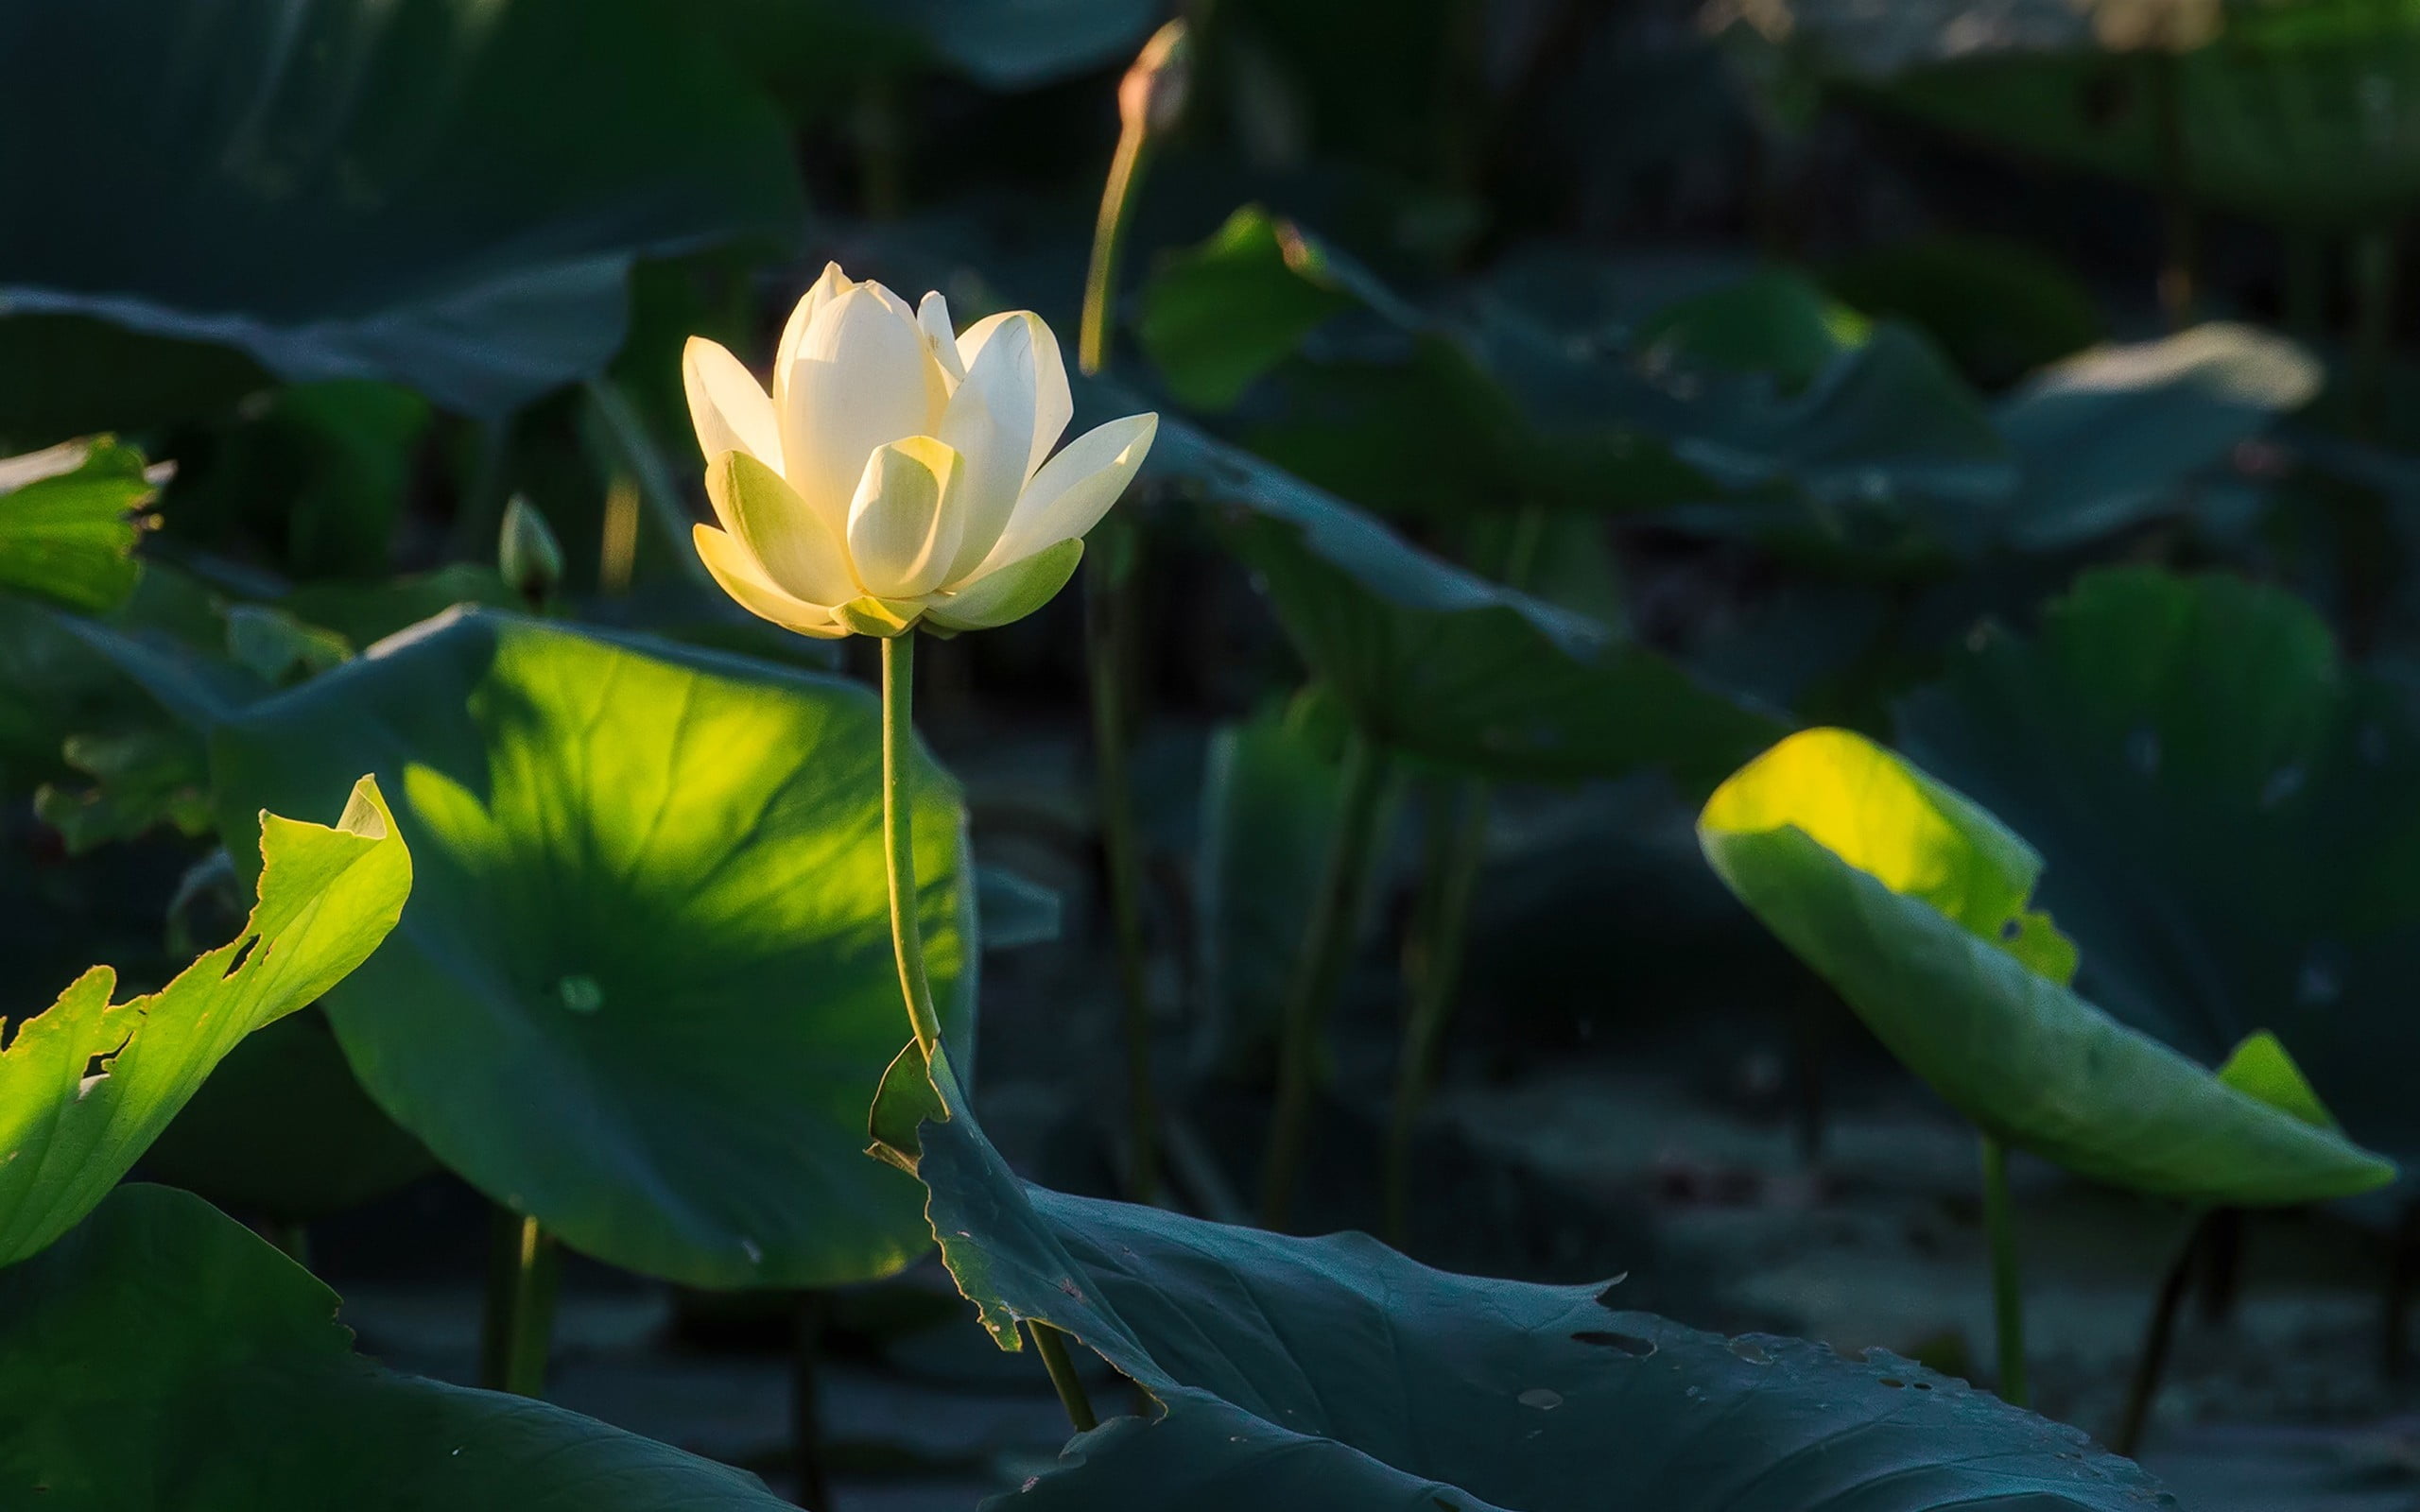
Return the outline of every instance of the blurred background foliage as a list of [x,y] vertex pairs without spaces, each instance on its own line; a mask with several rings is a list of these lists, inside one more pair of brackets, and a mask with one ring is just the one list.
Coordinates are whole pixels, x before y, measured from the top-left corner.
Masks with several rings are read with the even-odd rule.
[[[1259,1095],[1270,1076],[1275,1005],[1361,744],[1383,754],[1374,871],[1328,1072],[1338,1118],[1377,1139],[1398,1016],[1436,942],[1421,881],[1457,842],[1477,880],[1444,988],[1443,1081],[1498,1086],[1572,1052],[1670,1056],[1682,1079],[1822,1143],[1826,1081],[1878,1066],[1836,1005],[1706,873],[1688,833],[1697,802],[1735,765],[1792,726],[1837,722],[1902,746],[2045,850],[2047,904],[2083,952],[2078,991],[2210,1065],[2251,1028],[2275,1029],[2357,1138],[2419,1154],[2395,1059],[2420,874],[2401,778],[2413,740],[2420,470],[2404,211],[2420,172],[2420,9],[2405,0],[1196,0],[1189,97],[1140,183],[1102,377],[1079,381],[1079,421],[1148,405],[1167,418],[1116,551],[1155,1035],[1180,1102]],[[520,602],[493,564],[508,499],[525,499],[562,546],[553,613],[706,648],[846,672],[858,653],[785,638],[703,588],[686,537],[704,507],[678,376],[681,342],[706,333],[761,369],[790,303],[827,259],[975,316],[1031,306],[1072,339],[1123,68],[1170,9],[1148,0],[10,0],[0,17],[0,456],[76,444],[0,480],[0,1010],[27,1014],[95,955],[153,986],[227,904],[209,734],[452,604]],[[1110,1187],[1123,1157],[1080,1088],[1115,1085],[1098,849],[1086,772],[1080,593],[1012,628],[930,647],[921,721],[964,788],[977,843],[1060,894],[1080,968],[1003,970],[986,1002],[985,1051],[1009,1076],[1062,1040],[1054,1014],[1098,1014],[1099,1051],[1050,1117],[1057,1185]],[[1521,1273],[1593,1268],[1537,1231],[1456,1232],[1450,1160],[1413,1252]],[[1185,1201],[1215,1213],[1253,1156],[1208,1115]],[[360,1126],[381,1185],[419,1173],[424,1154],[355,1098],[322,1116]],[[1307,1189],[1322,1225],[1378,1224],[1351,1156]],[[339,1074],[320,1020],[297,1020],[274,1053]],[[206,1191],[211,1142],[163,1146]]]

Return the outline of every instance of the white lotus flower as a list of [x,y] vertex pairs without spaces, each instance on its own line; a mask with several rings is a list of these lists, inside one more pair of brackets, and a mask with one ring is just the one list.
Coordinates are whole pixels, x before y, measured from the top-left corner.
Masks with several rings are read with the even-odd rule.
[[717,582],[750,612],[808,636],[898,635],[924,620],[949,631],[994,627],[1033,612],[1063,587],[1082,555],[1082,538],[1125,490],[1153,441],[1158,417],[1146,413],[1103,424],[1050,455],[1074,412],[1057,339],[1040,317],[1021,310],[990,317],[955,335],[942,296],[928,292],[917,311],[878,282],[852,282],[834,263],[796,306],[779,345],[770,394],[718,343],[692,336],[683,354],[684,386],[719,526],[696,525],[695,543]]

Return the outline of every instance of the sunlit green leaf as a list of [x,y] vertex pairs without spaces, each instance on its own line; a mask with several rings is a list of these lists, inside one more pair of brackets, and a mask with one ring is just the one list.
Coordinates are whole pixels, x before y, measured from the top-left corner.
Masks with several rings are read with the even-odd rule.
[[116,973],[104,965],[86,972],[48,1009],[20,1025],[0,1058],[0,1266],[42,1249],[93,1208],[182,1107],[216,1063],[251,1031],[310,1004],[369,957],[394,924],[412,884],[412,860],[372,780],[357,781],[335,829],[264,814],[261,817],[258,902],[241,936],[203,955],[160,992],[112,1005]]
[[[914,1184],[863,1158],[865,1108],[906,1026],[890,941],[880,823],[878,700],[863,686],[661,643],[480,611],[458,611],[369,649],[352,663],[236,714],[213,739],[223,822],[262,801],[310,802],[349,762],[379,774],[420,870],[415,902],[389,946],[327,1001],[344,1055],[374,1101],[446,1164],[500,1203],[538,1217],[571,1246],[634,1270],[706,1286],[831,1284],[895,1270],[924,1246]],[[967,1042],[975,995],[973,890],[957,789],[937,766],[920,763],[915,817],[925,941],[949,1033]]]
[[1987,1133],[2098,1179],[2153,1194],[2215,1204],[2292,1203],[2364,1192],[2394,1179],[2393,1164],[2234,1087],[2151,1037],[2124,1026],[2066,988],[2078,964],[2074,947],[2031,902],[2042,863],[2032,850],[1982,809],[1867,740],[1845,730],[1817,729],[1790,737],[1736,775],[1705,805],[1700,840],[1713,868],[1758,918],[1832,985],[1901,1061]]
[[158,1186],[126,1186],[43,1255],[0,1271],[0,1501],[12,1506],[74,1508],[174,1506],[187,1512],[249,1512],[339,1506],[429,1512],[772,1512],[786,1506],[750,1476],[543,1402],[400,1375],[353,1352],[350,1332],[336,1323],[337,1295],[255,1236],[193,1196]]
[[116,608],[131,592],[141,568],[131,555],[141,529],[134,513],[154,492],[139,453],[106,440],[92,444],[63,443],[45,452],[0,460],[0,588],[34,594],[82,610],[96,612]]

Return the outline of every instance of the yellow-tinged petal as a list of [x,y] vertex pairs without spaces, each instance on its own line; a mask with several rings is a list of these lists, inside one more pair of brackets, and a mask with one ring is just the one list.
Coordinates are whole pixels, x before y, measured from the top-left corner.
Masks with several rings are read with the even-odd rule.
[[785,368],[780,421],[783,439],[783,474],[806,503],[842,532],[855,490],[875,448],[935,430],[947,399],[944,376],[910,310],[879,284],[861,284],[838,294],[814,314]]
[[776,350],[774,387],[772,394],[777,415],[785,411],[783,374],[786,371],[816,314],[838,295],[856,286],[837,262],[828,262],[821,274],[793,307]]
[[707,338],[693,335],[685,342],[683,358],[683,387],[701,455],[709,459],[730,451],[745,452],[777,467],[781,456],[780,434],[770,399],[753,376],[727,349]]
[[1035,404],[1025,472],[1029,479],[1042,465],[1074,416],[1072,396],[1058,341],[1045,320],[1030,311],[1011,311],[990,317],[969,327],[957,343],[963,368],[971,374],[986,347],[1012,326],[1022,326],[1033,352]]
[[1082,557],[1084,542],[1072,538],[980,577],[961,591],[942,596],[929,604],[928,619],[944,627],[956,630],[985,629],[1020,619],[1043,607],[1063,588]]
[[952,388],[965,377],[966,368],[959,354],[945,298],[938,290],[926,292],[917,308],[918,324],[925,334],[929,347]]
[[785,593],[768,578],[740,542],[725,531],[701,524],[693,525],[693,541],[708,572],[731,597],[749,612],[796,632],[817,638],[839,638],[849,632],[836,621],[831,608],[804,602]]
[[938,438],[959,452],[963,461],[952,506],[964,521],[957,550],[942,578],[943,585],[956,585],[986,558],[1012,517],[1028,476],[1028,457],[1037,404],[1037,359],[1028,324],[1012,320],[997,328],[953,395],[942,420]]
[[1147,455],[1156,432],[1157,414],[1147,413],[1108,422],[1077,438],[1046,464],[1027,487],[1006,529],[977,572],[977,576],[1088,532],[1121,496]]
[[955,556],[964,518],[955,499],[964,470],[958,453],[933,437],[917,435],[876,449],[866,464],[849,510],[848,545],[859,580],[870,593],[888,598],[915,598],[939,587]]
[[743,452],[727,452],[715,458],[706,474],[706,491],[722,526],[758,565],[762,576],[789,595],[813,604],[833,604],[856,596],[860,590],[842,541],[818,513],[807,507],[783,478],[758,459]]

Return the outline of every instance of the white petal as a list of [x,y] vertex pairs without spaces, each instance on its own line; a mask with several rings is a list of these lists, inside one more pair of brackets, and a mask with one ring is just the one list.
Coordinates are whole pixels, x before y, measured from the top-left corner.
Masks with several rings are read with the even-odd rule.
[[926,292],[918,308],[917,319],[952,388],[965,377],[966,368],[960,358],[945,299],[938,290]]
[[781,409],[781,375],[788,367],[804,334],[816,314],[838,295],[856,286],[837,262],[828,262],[822,273],[795,305],[786,322],[776,352],[774,398],[777,411]]
[[852,495],[876,448],[935,430],[946,399],[942,374],[910,311],[880,285],[859,284],[834,297],[812,318],[785,369],[780,412],[785,475],[804,499],[839,531],[844,531]]
[[786,593],[768,578],[740,543],[727,532],[700,524],[693,526],[693,541],[709,573],[734,600],[753,614],[800,633],[818,638],[838,638],[847,631],[835,622],[831,608],[804,602]]
[[1011,311],[987,318],[972,326],[959,337],[958,348],[964,368],[971,373],[984,347],[1012,321],[1026,326],[1034,355],[1036,399],[1032,435],[1026,468],[1028,478],[1040,468],[1073,417],[1072,396],[1059,344],[1046,323],[1030,311]]
[[1077,438],[1046,464],[1028,486],[1006,530],[977,571],[978,576],[1028,557],[1058,542],[1085,535],[1121,496],[1146,456],[1156,433],[1157,414],[1147,413],[1108,422]]
[[964,520],[959,545],[942,581],[955,582],[983,561],[1010,522],[1028,475],[1028,455],[1037,400],[1036,355],[1028,323],[1014,320],[1000,326],[983,347],[952,398],[937,433],[940,438],[960,454],[963,465],[956,492],[957,507]]
[[817,604],[831,605],[856,596],[859,591],[839,537],[770,469],[745,453],[728,452],[716,458],[706,473],[706,490],[719,523],[759,567],[761,576],[791,596]]
[[726,452],[740,450],[778,468],[781,455],[779,430],[771,402],[759,383],[729,351],[712,340],[694,335],[685,343],[683,357],[683,385],[694,430],[702,455],[709,460]]
[[956,554],[961,518],[955,507],[954,489],[964,471],[958,454],[932,437],[917,436],[876,449],[868,461],[849,511],[848,544],[859,578],[870,594],[887,598],[910,598],[934,591]]

